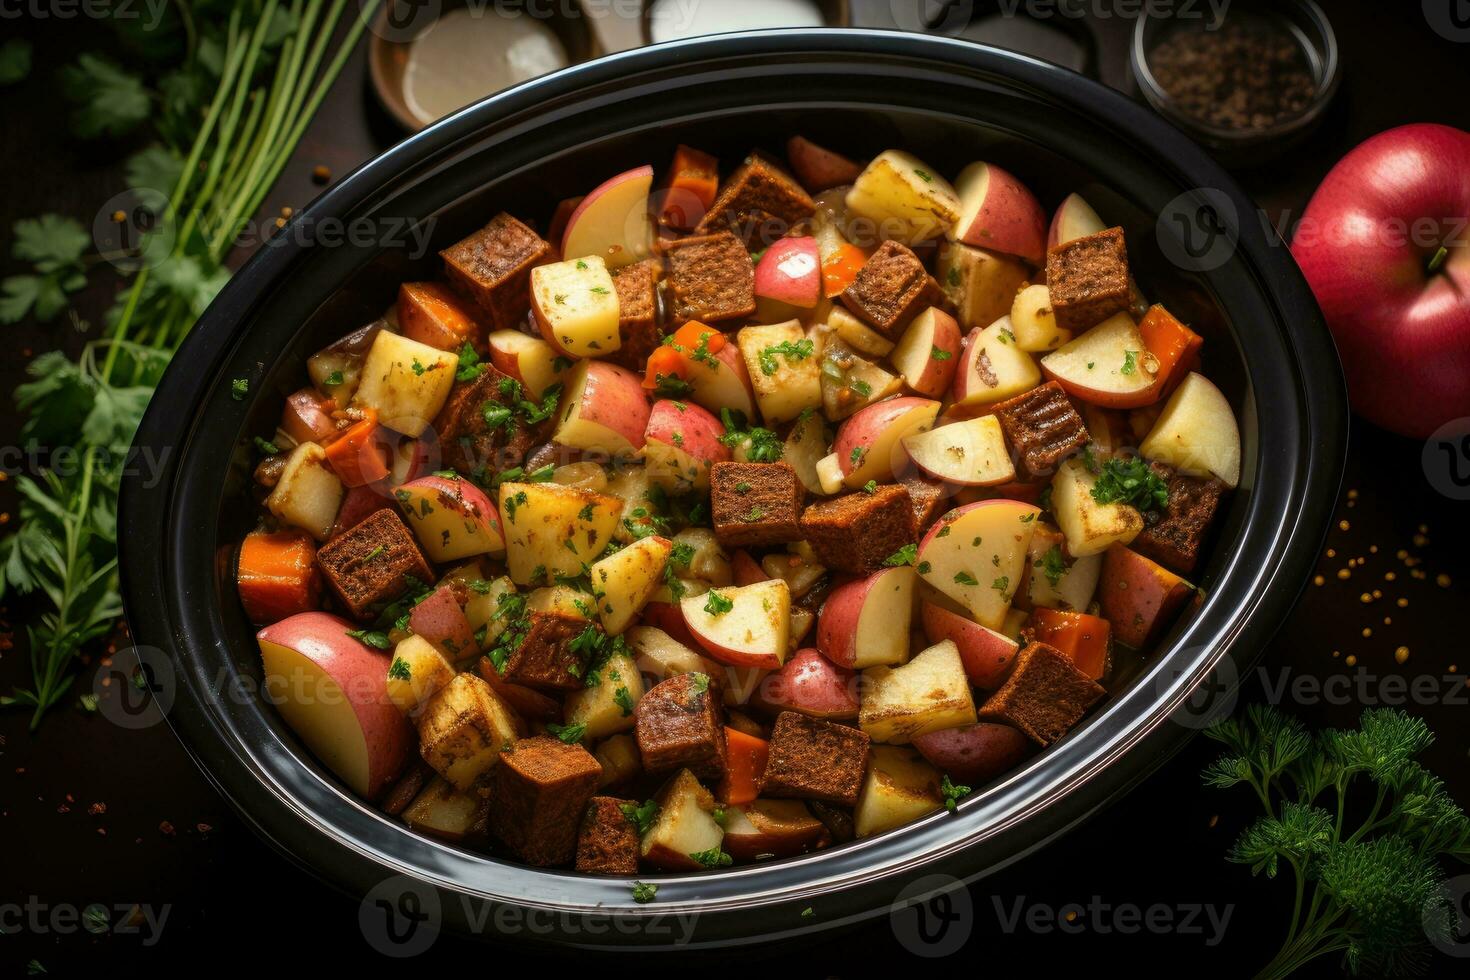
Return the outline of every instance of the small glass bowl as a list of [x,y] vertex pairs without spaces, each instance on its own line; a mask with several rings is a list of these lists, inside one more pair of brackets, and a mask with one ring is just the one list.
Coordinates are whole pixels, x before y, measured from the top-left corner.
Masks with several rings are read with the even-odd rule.
[[1313,98],[1300,113],[1265,128],[1237,129],[1213,125],[1183,111],[1154,77],[1149,58],[1159,43],[1179,26],[1173,17],[1141,15],[1136,23],[1131,51],[1131,67],[1134,78],[1150,107],[1208,148],[1227,165],[1261,163],[1300,143],[1318,126],[1341,83],[1342,65],[1336,35],[1322,8],[1312,0],[1234,0],[1220,19],[1211,21],[1211,29],[1217,29],[1238,13],[1275,22],[1286,30],[1300,45],[1317,85]]

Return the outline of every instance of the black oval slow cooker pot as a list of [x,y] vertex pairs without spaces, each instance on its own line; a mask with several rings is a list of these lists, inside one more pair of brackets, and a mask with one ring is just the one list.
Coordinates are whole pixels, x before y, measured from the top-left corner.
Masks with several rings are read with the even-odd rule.
[[[1003,866],[1073,827],[1141,779],[1202,726],[1195,693],[1204,684],[1227,690],[1289,613],[1324,538],[1343,467],[1348,412],[1337,356],[1318,309],[1290,255],[1229,176],[1175,129],[1121,95],[1052,65],[970,43],[899,33],[824,30],[720,36],[639,50],[572,68],[485,100],[409,138],[327,191],[233,277],[178,352],[136,437],[164,465],[157,480],[128,479],[120,510],[126,613],[137,645],[158,649],[170,681],[168,721],[201,767],[247,820],[285,854],[359,897],[412,884],[431,897],[447,930],[508,933],[489,909],[534,914],[542,926],[512,930],[525,939],[587,947],[766,942],[884,912],[906,887],[936,871],[963,880]],[[1244,475],[1198,581],[1206,597],[1153,654],[1112,678],[1110,697],[1067,738],[958,806],[897,830],[799,857],[705,874],[655,876],[657,900],[638,905],[627,882],[528,867],[422,837],[352,795],[312,758],[255,690],[261,660],[232,583],[235,548],[256,519],[249,493],[252,436],[271,433],[283,398],[300,384],[308,355],[391,305],[399,282],[434,275],[437,253],[502,210],[543,220],[559,201],[634,165],[664,163],[680,141],[735,160],[756,146],[777,150],[796,132],[856,155],[903,147],[950,174],[977,158],[1019,173],[1049,207],[1074,190],[1126,231],[1138,281],[1205,337],[1209,373],[1234,405],[1243,429]],[[245,378],[250,394],[237,400],[231,381]]]

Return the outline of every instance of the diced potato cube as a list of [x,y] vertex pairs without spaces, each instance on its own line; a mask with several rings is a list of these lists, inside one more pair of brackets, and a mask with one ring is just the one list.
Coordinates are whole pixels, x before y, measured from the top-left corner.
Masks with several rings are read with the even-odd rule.
[[855,181],[846,198],[847,208],[852,215],[868,219],[876,224],[878,233],[884,238],[912,245],[942,236],[960,218],[961,202],[953,186],[932,167],[908,153],[900,150],[887,150],[873,159]]
[[765,421],[772,425],[796,419],[806,408],[820,408],[822,400],[820,366],[813,340],[808,340],[798,320],[779,324],[747,327],[738,332],[737,342],[755,390],[758,405]]
[[916,751],[908,747],[873,745],[871,751],[868,770],[854,812],[854,828],[858,837],[865,837],[904,825],[944,807],[941,774]]
[[288,458],[275,487],[266,502],[266,506],[276,518],[286,524],[305,530],[319,541],[325,541],[330,535],[345,493],[344,486],[327,461],[325,450],[314,442],[298,445]]
[[418,437],[432,422],[446,402],[454,383],[458,356],[385,330],[378,333],[363,365],[361,380],[352,402],[354,406],[376,410],[380,424],[410,437]]
[[413,714],[433,695],[451,682],[456,675],[454,668],[439,650],[421,636],[410,635],[396,645],[388,670],[387,695],[404,714]]
[[544,334],[567,354],[583,358],[604,357],[619,349],[621,342],[619,327],[619,303],[616,289],[604,259],[596,255],[537,267],[531,274],[532,301],[537,320]]
[[875,742],[904,744],[923,734],[975,723],[976,709],[958,648],[953,641],[944,641],[917,654],[906,664],[896,667],[878,666],[862,672],[868,686],[862,699],[859,720],[860,726]]
[[635,723],[634,710],[644,691],[643,680],[633,656],[625,651],[611,655],[606,663],[596,669],[598,683],[567,694],[563,708],[566,725],[585,725],[584,739],[596,739],[633,729]]
[[1051,507],[1059,528],[1066,537],[1067,551],[1078,559],[1103,553],[1114,543],[1130,543],[1144,528],[1143,518],[1135,508],[1120,502],[1100,503],[1091,495],[1097,480],[1082,459],[1074,458],[1063,463],[1053,479]]
[[550,583],[556,575],[576,576],[599,557],[613,538],[623,507],[620,498],[550,483],[506,483],[501,485],[499,504],[507,540],[507,561],[510,576],[517,585],[538,585]]
[[513,745],[522,732],[521,722],[514,712],[483,679],[473,674],[461,673],[426,702],[417,720],[421,755],[427,763],[459,789],[467,789],[501,760],[501,753]]
[[605,633],[618,636],[625,631],[662,583],[665,568],[673,546],[670,540],[656,536],[648,536],[594,563],[590,571],[590,579],[597,594],[596,605]]

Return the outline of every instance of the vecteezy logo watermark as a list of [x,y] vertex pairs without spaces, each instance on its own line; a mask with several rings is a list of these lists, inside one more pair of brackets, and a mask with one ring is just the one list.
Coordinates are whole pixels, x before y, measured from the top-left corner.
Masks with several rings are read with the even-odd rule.
[[405,876],[395,876],[382,881],[365,895],[359,907],[358,923],[365,940],[377,953],[394,958],[407,958],[422,954],[432,946],[438,937],[442,921],[442,909],[438,892],[426,882]]
[[1145,932],[1158,935],[1202,936],[1206,947],[1215,947],[1222,942],[1235,908],[1233,904],[1221,906],[1199,903],[1137,905],[1132,903],[1110,903],[1095,895],[1085,904],[1078,902],[1055,907],[1039,903],[1030,903],[1023,894],[1008,904],[997,895],[991,898],[1001,931],[1011,935],[1021,930],[1043,935],[1058,932],[1069,934],[1093,933],[1099,935],[1117,934],[1130,935]]
[[171,0],[0,0],[0,20],[18,19],[24,17],[37,20],[71,20],[79,17],[97,20],[107,19],[117,21],[143,20],[142,29],[148,32],[158,29]]
[[130,730],[139,730],[151,727],[163,721],[172,708],[177,691],[176,676],[172,663],[163,651],[149,646],[133,646],[118,651],[99,667],[93,679],[92,693],[99,714],[118,727]]
[[1235,254],[1239,239],[1239,213],[1234,203],[1226,193],[1216,188],[1199,188],[1185,192],[1172,200],[1160,211],[1156,226],[1157,241],[1165,258],[1184,271],[1200,273],[1217,270],[1230,261]]
[[[1169,720],[1187,729],[1197,731],[1206,729],[1233,713],[1239,696],[1240,676],[1236,663],[1226,655],[1197,683],[1192,686],[1185,697],[1169,716]],[[1161,697],[1167,695],[1183,676],[1183,671],[1176,669],[1160,669],[1153,683],[1155,695]],[[1181,660],[1189,661],[1196,650],[1185,650],[1181,655]]]
[[71,935],[83,930],[94,935],[108,934],[142,936],[142,946],[153,947],[159,940],[173,906],[166,904],[157,906],[127,903],[116,904],[92,903],[82,907],[67,903],[48,903],[31,894],[24,903],[0,903],[0,935],[17,935],[25,932],[34,935]]
[[1432,29],[1448,40],[1461,43],[1470,43],[1470,0],[1422,0],[1422,8],[1426,19]]
[[1422,921],[1426,935],[1434,947],[1448,956],[1459,958],[1470,958],[1470,875],[1460,875],[1444,883],[1438,895],[1430,899],[1425,905]]
[[1430,436],[1423,447],[1422,462],[1425,475],[1431,486],[1440,493],[1453,500],[1463,501],[1470,500],[1470,416],[1447,422]]
[[890,925],[896,938],[904,948],[914,955],[925,958],[939,958],[952,955],[962,948],[973,932],[975,916],[971,896],[962,881],[949,875],[935,874],[919,878],[903,888],[890,907]]
[[148,187],[134,187],[112,196],[99,209],[93,221],[93,237],[99,256],[124,274],[134,273],[145,267],[156,267],[171,255],[176,241],[176,224],[168,196],[160,190]]

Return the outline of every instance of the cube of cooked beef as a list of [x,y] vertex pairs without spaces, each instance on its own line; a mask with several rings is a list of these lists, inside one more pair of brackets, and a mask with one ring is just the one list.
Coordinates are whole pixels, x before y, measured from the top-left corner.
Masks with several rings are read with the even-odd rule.
[[509,214],[501,212],[483,228],[440,253],[448,279],[484,311],[495,329],[515,329],[524,322],[530,309],[530,273],[537,265],[556,260],[553,248],[530,228]]
[[525,412],[518,407],[527,396],[517,381],[486,364],[474,380],[456,383],[433,426],[438,439],[441,457],[446,466],[465,474],[491,474],[525,465],[528,452],[547,440],[555,416],[529,423]]
[[1066,734],[1105,693],[1105,689],[1076,666],[1064,653],[1044,643],[1031,643],[1019,653],[1009,677],[986,701],[978,711],[978,720],[1000,722],[1015,727],[1043,746],[1051,744]]
[[569,864],[575,856],[582,815],[597,786],[602,767],[581,744],[566,744],[556,738],[541,736],[518,740],[491,772],[489,782],[491,802],[489,814],[489,829],[521,860],[538,867]]
[[942,481],[916,475],[907,475],[900,480],[900,484],[908,491],[915,519],[915,538],[920,538],[939,516],[948,497],[948,489]]
[[414,584],[431,582],[433,574],[413,535],[396,511],[386,509],[377,511],[320,547],[316,554],[316,562],[332,591],[355,618],[365,620],[373,617],[386,605],[401,597]]
[[815,201],[794,178],[773,162],[759,155],[752,155],[727,178],[713,203],[696,228],[696,234],[708,234],[719,231],[732,231],[750,247],[763,248],[790,234],[794,227],[812,216],[816,209]]
[[461,672],[425,702],[416,720],[421,756],[433,769],[461,790],[470,788],[501,760],[503,754],[523,733],[523,725],[518,715],[480,676]]
[[868,260],[849,287],[837,297],[851,312],[889,340],[897,341],[909,323],[925,310],[942,302],[943,294],[939,285],[915,253],[905,245],[887,240]]
[[636,827],[623,808],[636,806],[636,802],[605,796],[593,796],[583,816],[577,843],[575,868],[578,872],[591,874],[632,875],[637,873],[640,849],[640,840]]
[[787,463],[755,463],[722,462],[714,464],[711,474],[711,511],[713,528],[721,544],[730,547],[762,547],[788,543],[801,539],[800,516],[804,490],[794,469]]
[[747,318],[755,313],[754,266],[744,243],[728,231],[704,236],[683,239],[666,243],[666,255],[668,262],[668,296],[674,322],[680,324],[693,320],[707,324]]
[[859,729],[786,711],[778,715],[770,742],[768,759],[761,782],[761,794],[771,797],[811,799],[848,806],[855,804],[862,786],[870,750],[870,737]]
[[906,488],[901,485],[878,486],[872,494],[862,491],[813,503],[806,508],[801,517],[801,531],[822,565],[829,569],[856,574],[867,574],[882,568],[885,561],[906,545],[914,543],[917,538],[913,506]]
[[534,610],[528,613],[523,636],[508,655],[503,676],[506,681],[545,690],[566,691],[581,689],[586,665],[584,655],[575,648],[587,643],[582,636],[599,634],[600,630],[583,618],[555,611]]
[[1052,308],[1059,327],[1079,333],[1129,308],[1131,296],[1128,259],[1123,230],[1117,227],[1052,247],[1047,255],[1047,282]]
[[649,356],[660,344],[657,287],[662,268],[655,260],[647,260],[623,267],[614,274],[614,285],[619,302],[621,343],[619,349],[606,359],[641,374]]
[[725,768],[726,746],[720,688],[707,674],[685,673],[666,679],[647,691],[637,704],[635,733],[645,772],[656,773],[685,768],[702,778],[720,778]]
[[1181,574],[1191,574],[1198,561],[1202,544],[1217,511],[1226,486],[1216,478],[1202,479],[1175,472],[1163,464],[1153,463],[1150,469],[1168,484],[1168,499],[1163,515],[1146,514],[1147,525],[1130,546],[1134,550]]
[[1050,381],[993,407],[994,412],[1023,476],[1034,480],[1051,476],[1063,461],[1084,448],[1090,440],[1090,435],[1083,420],[1058,382]]

